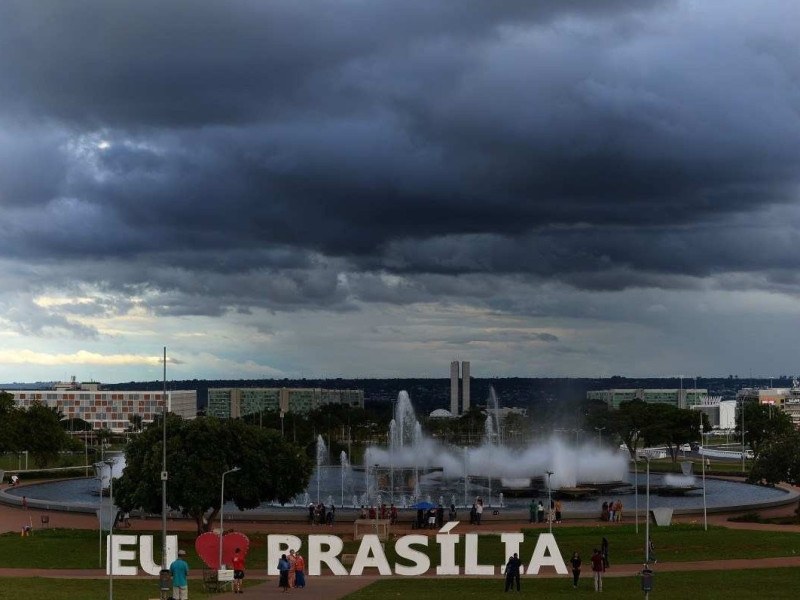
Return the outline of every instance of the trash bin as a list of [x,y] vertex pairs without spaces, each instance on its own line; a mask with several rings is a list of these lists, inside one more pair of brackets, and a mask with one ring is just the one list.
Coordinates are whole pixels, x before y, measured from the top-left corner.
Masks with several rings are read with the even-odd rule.
[[654,575],[653,570],[646,566],[641,573],[641,587],[643,592],[648,593],[653,590],[653,577]]
[[167,597],[163,594],[165,591],[168,595],[172,588],[171,575],[169,569],[161,569],[160,572],[159,579],[160,591],[162,592],[162,597]]

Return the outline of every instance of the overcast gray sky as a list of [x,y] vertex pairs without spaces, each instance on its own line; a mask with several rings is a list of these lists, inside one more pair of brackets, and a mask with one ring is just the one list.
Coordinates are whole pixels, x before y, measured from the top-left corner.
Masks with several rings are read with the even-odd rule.
[[108,1],[3,0],[0,14],[0,381],[93,377],[105,381],[160,378],[159,349],[169,346],[171,377],[446,376],[452,359],[471,360],[474,376],[716,375],[797,373],[800,306],[800,83],[799,4],[792,0],[621,1],[346,0]]

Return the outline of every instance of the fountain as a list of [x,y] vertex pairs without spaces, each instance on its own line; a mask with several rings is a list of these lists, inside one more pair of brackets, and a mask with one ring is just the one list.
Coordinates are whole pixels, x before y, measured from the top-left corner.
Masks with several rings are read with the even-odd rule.
[[[591,440],[579,444],[554,435],[547,439],[538,439],[525,447],[506,447],[498,411],[493,410],[484,423],[484,436],[480,445],[460,447],[441,443],[424,434],[407,392],[400,392],[388,434],[386,447],[372,446],[365,451],[363,465],[353,465],[347,453],[341,451],[338,465],[330,464],[328,448],[320,434],[316,437],[315,460],[316,470],[307,489],[286,505],[271,501],[245,514],[262,514],[311,504],[315,486],[317,504],[325,498],[330,505],[338,495],[343,508],[346,498],[351,498],[353,508],[379,504],[386,498],[404,508],[426,499],[449,499],[454,506],[460,499],[468,509],[478,497],[483,497],[504,511],[525,508],[531,499],[546,497],[546,471],[552,471],[552,490],[561,496],[565,510],[571,514],[595,514],[604,498],[630,493],[643,485],[642,476],[636,482],[628,471],[630,456],[607,447],[600,448]],[[62,506],[70,510],[95,511],[101,501],[98,486],[108,465],[99,465],[98,479],[81,479],[30,484],[0,491],[0,498],[17,505],[25,494],[31,506]],[[707,506],[714,508],[736,505],[756,506],[760,504],[788,501],[796,497],[781,490],[709,478],[706,482]],[[702,510],[702,502],[692,475],[668,477],[653,473],[651,507],[666,506],[681,510]],[[240,512],[232,503],[226,506],[225,514],[233,516]],[[490,407],[498,407],[497,395],[490,392]],[[114,466],[114,477],[124,468],[124,463]],[[664,489],[664,497],[657,494],[658,485]]]
[[320,504],[320,479],[322,470],[321,467],[326,462],[327,454],[327,448],[321,435],[317,435],[316,451],[317,495],[317,504]]
[[407,392],[400,392],[389,428],[389,447],[371,446],[365,453],[365,470],[369,497],[374,497],[379,493],[394,500],[394,494],[410,494],[416,501],[434,491],[435,497],[452,495],[456,489],[463,489],[464,507],[471,505],[470,497],[484,497],[487,506],[493,506],[496,495],[503,493],[501,504],[506,505],[508,495],[531,493],[543,489],[544,473],[549,470],[554,471],[552,482],[555,488],[574,487],[587,481],[622,482],[627,473],[627,458],[620,453],[588,443],[573,447],[555,436],[546,441],[532,443],[523,449],[504,447],[496,393],[490,391],[490,410],[484,424],[484,441],[477,447],[458,447],[442,444],[424,435]]

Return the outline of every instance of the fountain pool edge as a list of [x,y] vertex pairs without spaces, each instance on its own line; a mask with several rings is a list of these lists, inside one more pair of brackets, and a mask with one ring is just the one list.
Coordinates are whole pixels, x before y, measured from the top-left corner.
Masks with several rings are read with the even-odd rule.
[[[304,507],[277,507],[273,509],[259,509],[258,513],[242,512],[226,512],[226,520],[236,521],[279,522],[307,522],[308,514]],[[779,499],[762,502],[711,507],[706,510],[710,514],[720,514],[779,507],[797,502],[800,497],[800,489],[782,484],[775,487],[784,492],[784,496]],[[44,500],[26,496],[28,509],[95,514],[98,504]],[[495,516],[492,510],[485,510],[483,521],[511,521],[528,520],[528,510],[523,508],[501,508]],[[22,496],[7,493],[7,485],[0,489],[0,504],[16,507],[22,507]],[[597,520],[598,514],[597,510],[585,511],[573,511],[564,511],[565,520]],[[337,521],[355,519],[359,509],[341,508],[337,510]],[[675,508],[673,514],[677,516],[694,515],[702,515],[702,508]],[[400,509],[400,522],[407,522],[415,519],[416,511],[412,509]],[[69,480],[60,479],[25,483],[14,489],[35,488],[37,484]],[[719,479],[744,484],[744,482],[725,477],[708,477],[708,479]],[[625,511],[628,518],[635,513],[631,506],[627,506]],[[156,518],[160,516],[153,514],[145,517]],[[640,506],[640,513],[644,513],[644,508]]]

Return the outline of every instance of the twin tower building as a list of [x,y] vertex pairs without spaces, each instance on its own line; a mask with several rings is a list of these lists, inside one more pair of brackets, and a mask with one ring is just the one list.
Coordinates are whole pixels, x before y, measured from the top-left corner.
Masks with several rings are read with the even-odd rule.
[[[470,408],[470,361],[462,361],[459,365],[459,361],[452,361],[450,369],[450,411],[453,416],[466,413]],[[459,410],[459,396],[461,400],[461,410]]]

